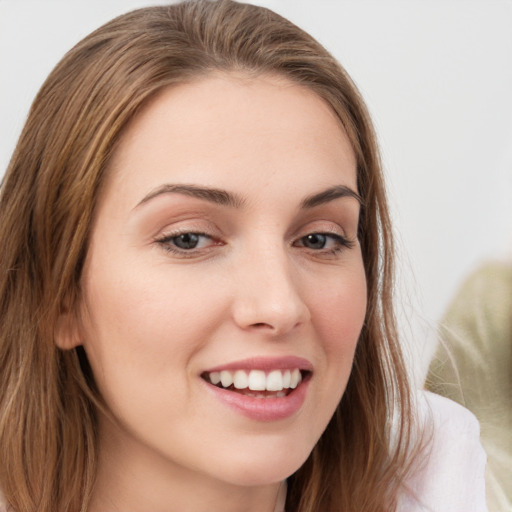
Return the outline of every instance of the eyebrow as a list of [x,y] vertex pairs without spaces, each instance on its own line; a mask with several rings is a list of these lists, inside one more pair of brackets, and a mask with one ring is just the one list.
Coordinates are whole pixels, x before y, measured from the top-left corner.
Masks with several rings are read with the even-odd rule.
[[152,191],[143,198],[137,205],[138,207],[158,196],[165,194],[176,193],[208,201],[215,204],[237,208],[241,208],[245,202],[243,198],[233,193],[220,189],[184,184],[165,184]]
[[[158,187],[149,193],[137,204],[136,208],[161,195],[176,193],[208,201],[215,204],[236,208],[242,208],[245,204],[245,199],[234,193],[221,189],[200,186],[188,184],[165,184]],[[306,197],[301,203],[300,209],[310,209],[332,201],[339,198],[347,197],[356,199],[361,206],[363,203],[362,198],[351,188],[344,185],[338,185]]]
[[351,188],[344,185],[339,185],[327,189],[321,192],[309,196],[304,199],[301,204],[301,209],[310,209],[324,204],[339,198],[347,197],[356,199],[360,205],[363,205],[363,200],[359,194]]

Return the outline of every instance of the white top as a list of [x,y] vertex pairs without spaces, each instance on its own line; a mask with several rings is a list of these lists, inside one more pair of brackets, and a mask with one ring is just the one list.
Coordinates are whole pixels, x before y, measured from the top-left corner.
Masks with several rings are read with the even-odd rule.
[[[459,404],[438,395],[421,391],[418,395],[417,404],[418,416],[421,423],[431,430],[431,443],[423,461],[407,483],[411,492],[404,492],[400,498],[397,512],[487,512],[484,477],[486,456],[479,439],[479,425],[473,414]],[[274,512],[285,512],[286,484],[281,487]],[[8,511],[0,493],[0,512]]]
[[399,502],[398,512],[487,512],[485,493],[485,467],[487,458],[480,442],[480,430],[478,422],[472,413],[460,405],[442,396],[423,391],[418,394],[417,405],[418,415],[421,423],[431,430],[431,443],[423,461],[407,483],[412,492],[416,495],[416,499],[404,492]]
[[[406,483],[407,487],[399,498],[397,512],[487,512],[484,475],[487,457],[480,442],[480,430],[478,422],[472,413],[457,403],[441,396],[425,391],[418,391],[416,405],[419,422],[431,436],[431,441],[423,453],[424,460],[419,462],[416,470]],[[274,512],[284,512],[286,489],[282,486]]]

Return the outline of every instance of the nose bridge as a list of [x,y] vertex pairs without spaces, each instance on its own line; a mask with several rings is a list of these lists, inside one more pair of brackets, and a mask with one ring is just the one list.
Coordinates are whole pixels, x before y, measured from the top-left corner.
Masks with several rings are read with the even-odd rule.
[[309,319],[309,311],[300,293],[300,284],[284,242],[261,245],[249,249],[242,257],[243,261],[238,267],[238,288],[235,292],[233,312],[236,323],[243,328],[266,330],[275,334],[283,334]]

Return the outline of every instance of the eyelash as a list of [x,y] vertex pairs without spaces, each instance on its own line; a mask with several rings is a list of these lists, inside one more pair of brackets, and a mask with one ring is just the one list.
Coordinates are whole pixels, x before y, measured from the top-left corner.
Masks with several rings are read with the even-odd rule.
[[[192,258],[204,252],[214,246],[224,245],[220,242],[215,242],[214,237],[203,232],[189,231],[180,231],[182,232],[170,233],[160,238],[156,238],[155,242],[163,248],[167,252],[183,258]],[[346,249],[352,249],[355,245],[355,241],[349,239],[336,233],[326,232],[311,232],[297,239],[292,245],[295,247],[304,247],[317,255],[334,256]],[[183,249],[172,245],[173,241],[184,235],[190,235],[207,238],[213,241],[212,245],[205,248],[199,248]],[[327,249],[323,248],[317,249],[307,248],[303,243],[310,236],[325,237],[334,241],[336,246]]]
[[[188,235],[193,235],[198,237],[202,237],[210,239],[214,242],[214,237],[203,232],[191,231],[180,231],[182,232],[171,233],[164,236],[160,238],[155,239],[155,242],[161,246],[165,251],[176,255],[185,258],[191,258],[197,255],[199,251],[204,251],[204,249],[198,249],[194,248],[188,249],[182,249],[178,247],[171,245],[172,242],[181,236]],[[213,243],[213,246],[223,245],[219,242],[220,243]]]
[[323,248],[319,249],[314,249],[308,248],[312,251],[316,253],[321,253],[327,255],[335,255],[341,252],[346,249],[352,249],[356,243],[354,241],[347,238],[336,233],[324,232],[313,232],[299,238],[293,245],[296,246],[296,242],[302,242],[309,237],[315,236],[318,237],[324,237],[329,238],[335,242],[335,246],[331,248],[327,249]]

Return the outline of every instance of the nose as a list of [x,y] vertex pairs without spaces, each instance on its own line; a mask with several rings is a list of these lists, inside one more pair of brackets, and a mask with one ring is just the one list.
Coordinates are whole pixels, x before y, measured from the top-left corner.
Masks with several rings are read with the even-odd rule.
[[284,335],[310,320],[310,310],[301,295],[299,277],[284,250],[253,251],[243,264],[237,265],[236,278],[236,288],[234,292],[233,307],[233,317],[236,324],[243,330],[257,331],[274,336]]

